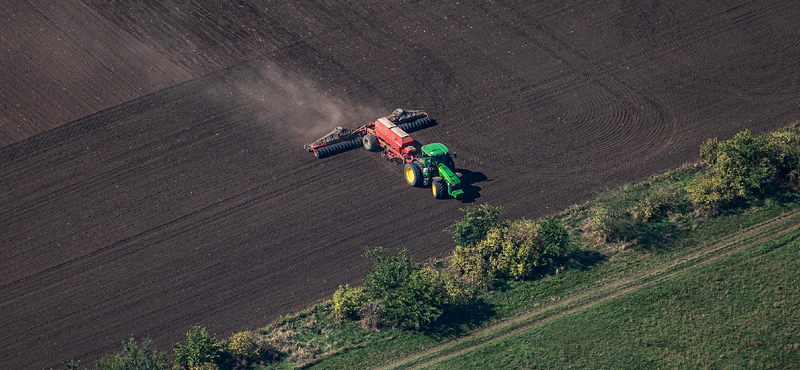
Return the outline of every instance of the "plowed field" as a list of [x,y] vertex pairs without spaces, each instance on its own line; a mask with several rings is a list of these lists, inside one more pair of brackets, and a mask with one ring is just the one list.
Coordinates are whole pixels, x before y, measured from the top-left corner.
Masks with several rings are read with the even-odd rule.
[[800,9],[795,2],[696,1],[599,3],[542,1],[494,2],[348,2],[188,1],[18,0],[0,4],[0,237],[4,257],[0,269],[0,369],[41,369],[74,358],[87,362],[115,349],[131,334],[150,337],[164,350],[193,325],[205,325],[220,336],[265,325],[272,319],[329,296],[339,284],[359,283],[368,264],[360,255],[367,245],[409,249],[416,259],[444,256],[453,247],[443,230],[459,217],[460,201],[435,201],[429,190],[408,188],[397,166],[361,149],[318,160],[301,148],[338,124],[353,128],[399,108],[426,109],[439,125],[412,134],[421,143],[442,142],[458,152],[457,164],[470,182],[465,202],[504,205],[509,217],[537,217],[589,199],[596,191],[649,176],[695,158],[698,144],[708,137],[728,138],[741,129],[770,130],[800,119]]

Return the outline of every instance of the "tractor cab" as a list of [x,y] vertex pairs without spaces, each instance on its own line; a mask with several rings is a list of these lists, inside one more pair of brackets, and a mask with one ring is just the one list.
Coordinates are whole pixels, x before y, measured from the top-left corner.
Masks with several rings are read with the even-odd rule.
[[437,164],[444,164],[450,167],[454,163],[447,147],[440,143],[423,145],[421,149],[424,157],[430,157],[431,166],[434,167],[439,165]]

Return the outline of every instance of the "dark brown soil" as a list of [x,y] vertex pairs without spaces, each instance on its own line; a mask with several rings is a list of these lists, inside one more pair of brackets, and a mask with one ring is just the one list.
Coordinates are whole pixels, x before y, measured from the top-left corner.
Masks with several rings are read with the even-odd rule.
[[728,138],[741,129],[770,130],[800,119],[800,9],[792,2],[624,2],[611,5],[564,2],[386,2],[353,1],[348,4],[280,4],[250,0],[226,2],[68,0],[55,2],[20,0],[0,5],[0,48],[0,244],[4,253],[0,274],[1,369],[42,369],[73,358],[88,362],[115,349],[131,334],[150,337],[165,351],[193,325],[205,325],[220,336],[265,325],[271,320],[329,296],[339,284],[360,282],[368,263],[360,256],[366,246],[408,248],[417,259],[445,256],[452,246],[444,229],[459,217],[460,201],[435,201],[428,190],[408,188],[398,167],[360,149],[318,161],[301,147],[339,124],[353,128],[399,107],[427,110],[439,125],[412,134],[422,143],[441,141],[459,153],[457,164],[470,180],[467,201],[504,205],[509,217],[537,217],[586,200],[599,190],[642,179],[696,157],[698,143],[709,137]]

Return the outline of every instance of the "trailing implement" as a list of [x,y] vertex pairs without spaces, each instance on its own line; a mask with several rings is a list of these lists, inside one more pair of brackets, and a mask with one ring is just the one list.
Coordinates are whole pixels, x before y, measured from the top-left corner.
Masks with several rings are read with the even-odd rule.
[[438,199],[450,196],[459,199],[464,195],[461,186],[460,174],[455,172],[454,161],[455,153],[451,153],[447,147],[439,143],[430,144],[422,146],[407,133],[436,124],[424,110],[407,111],[402,109],[396,109],[392,114],[353,130],[346,129],[339,126],[328,134],[317,140],[303,146],[308,151],[314,153],[317,158],[323,158],[361,146],[370,151],[381,151],[387,159],[398,160],[404,163],[404,175],[410,186],[431,186],[434,196]]

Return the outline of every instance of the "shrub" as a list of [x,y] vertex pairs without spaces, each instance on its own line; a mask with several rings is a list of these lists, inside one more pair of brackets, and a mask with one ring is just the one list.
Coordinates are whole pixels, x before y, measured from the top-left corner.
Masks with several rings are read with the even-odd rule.
[[536,269],[553,263],[554,259],[565,254],[568,248],[569,242],[568,233],[561,222],[554,218],[546,217],[535,222],[527,220],[514,221],[507,227],[495,227],[486,234],[485,238],[472,247],[457,246],[452,257],[449,262],[452,269],[468,283],[474,285],[482,287],[490,285],[495,277],[509,277],[515,279],[523,279],[531,276]]
[[[148,338],[144,340],[138,345],[132,336],[128,341],[122,341],[122,350],[118,353],[112,356],[103,358],[96,362],[96,367],[101,370],[166,370],[170,368],[166,358],[166,354],[150,348],[152,341]],[[78,369],[76,364],[75,369]]]
[[730,140],[720,142],[709,140],[701,146],[701,155],[712,165],[706,174],[698,177],[686,187],[692,202],[702,210],[717,211],[737,198],[745,198],[753,195],[764,194],[777,185],[783,176],[787,176],[800,158],[800,142],[796,126],[788,129],[754,137],[748,129],[738,133]]
[[599,242],[604,243],[608,242],[619,241],[621,236],[621,232],[618,217],[605,208],[600,208],[595,211],[594,218],[593,216],[589,221],[587,228],[590,234]]
[[498,268],[499,258],[503,249],[506,228],[496,226],[489,231],[482,240],[472,246],[457,245],[449,262],[451,269],[467,283],[473,285],[480,287],[485,287],[490,286]]
[[722,176],[710,173],[706,173],[697,176],[693,181],[686,186],[686,190],[690,201],[700,210],[709,214],[715,214],[726,204],[733,200],[736,195],[733,189],[727,184]]
[[676,209],[683,199],[683,195],[679,195],[673,186],[665,186],[667,187],[656,188],[653,192],[643,199],[639,199],[636,205],[628,210],[633,218],[643,223],[647,223],[653,219],[664,215],[667,211]]
[[485,204],[481,205],[459,209],[463,214],[462,219],[456,222],[450,230],[456,246],[472,247],[485,237],[488,232],[493,228],[501,226],[504,222],[499,218],[503,210],[499,207],[494,207]]
[[438,271],[428,268],[421,268],[413,272],[405,283],[393,290],[385,292],[381,316],[390,322],[393,326],[411,329],[419,329],[438,319],[452,300],[445,288],[442,276]]
[[407,250],[400,251],[397,256],[391,256],[385,248],[379,247],[365,253],[365,257],[373,260],[374,265],[369,271],[365,280],[364,285],[368,290],[371,297],[376,298],[383,298],[384,294],[400,287],[406,282],[413,271],[420,268],[420,265],[411,260],[407,255]]
[[638,200],[637,204],[633,208],[629,210],[633,217],[634,218],[642,222],[647,223],[651,219],[660,213],[662,203],[657,200],[659,199],[644,199]]
[[251,359],[259,356],[260,348],[256,340],[255,334],[251,331],[242,331],[244,332],[239,332],[232,335],[227,345],[227,349],[229,353],[238,359],[241,363],[246,365]]
[[568,233],[561,222],[551,217],[544,217],[535,223],[528,220],[520,220],[512,223],[502,244],[503,249],[497,266],[498,272],[517,280],[530,277],[537,268],[552,265],[555,258],[562,256],[567,253],[569,242]]
[[440,275],[441,279],[441,283],[449,299],[449,303],[455,305],[461,304],[466,302],[474,296],[474,291],[465,285],[465,284],[448,273],[437,271]]
[[560,220],[550,217],[543,217],[537,223],[537,227],[535,230],[543,244],[543,249],[539,261],[540,265],[553,263],[553,258],[566,255],[570,241],[568,232]]
[[716,162],[717,155],[719,148],[719,142],[717,138],[713,138],[711,139],[707,139],[700,147],[700,156],[708,162],[712,164]]
[[503,236],[503,240],[498,243],[500,245],[499,256],[496,257],[497,261],[494,265],[493,275],[501,274],[505,276],[517,279],[530,275],[533,268],[533,262],[537,257],[533,255],[538,248],[539,241],[536,234],[536,225],[533,221],[523,219],[512,222],[507,231]]
[[379,305],[378,313],[381,318],[393,326],[414,329],[419,329],[436,320],[449,305],[462,298],[459,294],[457,282],[436,270],[424,267],[408,258],[406,249],[402,251],[396,256],[392,256],[383,248],[377,248],[365,253],[366,257],[373,259],[375,265],[369,271],[364,284],[367,290],[367,294]]
[[216,368],[212,361],[219,357],[218,351],[220,346],[215,342],[215,336],[207,332],[205,327],[196,326],[186,333],[186,344],[174,343],[173,346],[175,354],[175,361],[177,365],[183,369],[191,369],[189,370]]
[[775,166],[776,154],[769,144],[766,136],[753,137],[749,129],[736,134],[733,139],[719,143],[717,157],[714,164],[715,172],[729,183],[736,196],[744,197],[756,192],[764,191],[774,181],[777,170]]
[[784,179],[791,185],[796,186],[800,186],[800,122],[795,124],[786,129],[772,133],[770,139],[770,144],[777,155],[777,161],[779,164],[778,172],[779,180]]
[[343,287],[340,285],[338,290],[333,294],[333,310],[340,314],[342,316],[348,318],[355,318],[366,303],[367,299],[364,289],[360,287],[356,288],[352,288],[348,285]]

